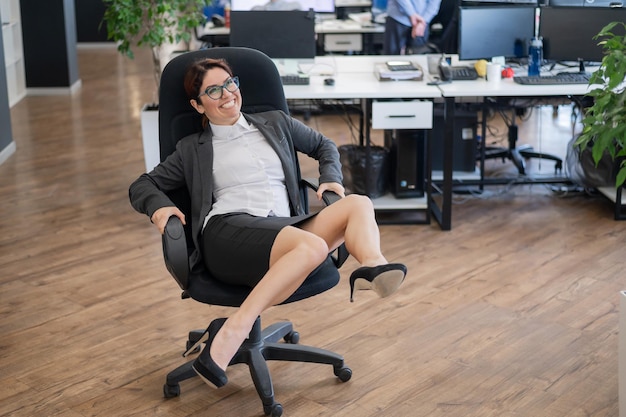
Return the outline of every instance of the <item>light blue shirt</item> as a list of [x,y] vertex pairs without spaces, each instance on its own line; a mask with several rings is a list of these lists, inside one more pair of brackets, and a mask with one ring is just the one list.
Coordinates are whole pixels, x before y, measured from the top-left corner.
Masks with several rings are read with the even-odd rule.
[[205,226],[209,218],[217,214],[241,212],[257,216],[266,217],[271,215],[285,217],[290,217],[289,201],[285,184],[285,177],[279,157],[263,135],[252,125],[247,122],[241,115],[238,122],[231,126],[211,125],[213,136],[212,140],[214,156],[213,167],[213,193],[214,201],[212,209],[204,221]]
[[411,26],[410,15],[417,14],[423,17],[428,25],[440,10],[441,0],[388,0],[387,7],[387,15],[405,26]]

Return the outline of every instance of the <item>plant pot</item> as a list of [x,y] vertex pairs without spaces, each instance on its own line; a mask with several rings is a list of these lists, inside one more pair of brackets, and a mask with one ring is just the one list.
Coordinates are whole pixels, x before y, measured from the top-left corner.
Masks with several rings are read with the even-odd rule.
[[141,124],[143,148],[144,152],[144,157],[146,172],[150,172],[154,167],[160,163],[159,131],[158,130],[158,105],[154,104],[145,104],[141,111]]

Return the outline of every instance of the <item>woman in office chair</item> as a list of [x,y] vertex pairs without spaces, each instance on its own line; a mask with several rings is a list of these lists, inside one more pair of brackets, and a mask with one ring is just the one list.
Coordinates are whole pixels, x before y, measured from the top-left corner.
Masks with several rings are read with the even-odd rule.
[[[185,75],[184,86],[193,107],[203,115],[204,131],[180,140],[174,153],[152,171],[139,177],[130,187],[130,200],[135,210],[147,214],[162,234],[170,216],[177,216],[185,224],[185,216],[163,192],[185,186],[190,190],[192,206],[198,207],[201,218],[193,233],[200,233],[204,266],[218,279],[230,284],[247,285],[253,289],[237,311],[227,319],[214,319],[196,346],[207,340],[206,346],[192,367],[206,381],[220,387],[227,382],[225,369],[250,331],[257,317],[269,307],[280,303],[293,294],[310,273],[327,258],[328,254],[345,242],[347,249],[361,265],[350,276],[350,300],[355,289],[374,289],[382,298],[397,291],[406,274],[406,266],[387,262],[380,249],[380,238],[371,201],[366,196],[344,195],[338,151],[331,140],[280,111],[249,114],[241,114],[242,99],[238,79],[224,60],[206,59],[192,65]],[[297,163],[295,151],[303,152],[319,161],[320,181],[318,199],[326,191],[332,191],[344,198],[314,214],[304,214],[297,187]],[[201,261],[191,267],[203,266]]]

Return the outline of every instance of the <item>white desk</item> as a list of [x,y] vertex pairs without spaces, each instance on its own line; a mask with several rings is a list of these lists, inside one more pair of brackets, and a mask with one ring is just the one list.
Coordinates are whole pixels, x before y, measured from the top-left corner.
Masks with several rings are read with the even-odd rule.
[[[345,99],[349,98],[364,99],[430,99],[443,97],[441,91],[437,86],[427,85],[426,81],[378,81],[374,73],[375,63],[383,63],[389,60],[400,59],[396,56],[386,56],[382,55],[372,56],[359,55],[361,56],[319,56],[314,58],[314,64],[304,66],[310,70],[310,85],[288,85],[284,86],[285,93],[288,99]],[[422,68],[426,67],[426,56],[415,56],[410,59],[418,63]],[[329,77],[335,78],[335,86],[326,86],[322,80]]]
[[[286,99],[356,99],[360,101],[363,114],[365,146],[370,146],[370,119],[372,100],[399,99],[433,100],[442,96],[439,88],[429,85],[424,81],[378,81],[374,73],[375,64],[399,57],[387,56],[320,56],[315,58],[315,63],[308,68],[311,72],[309,85],[284,85]],[[381,210],[400,210],[425,209],[430,213],[434,203],[430,198],[430,173],[427,173],[426,198],[397,199],[387,196],[372,200],[376,209]],[[411,60],[418,63],[423,69],[426,65],[426,56],[414,56]],[[330,76],[335,79],[335,85],[329,86],[324,84],[324,79]],[[439,217],[435,216],[438,222],[442,225],[450,220],[443,220]]]
[[351,20],[340,20],[333,19],[329,20],[323,20],[315,25],[315,32],[319,34],[339,33],[384,33],[384,25],[378,24],[364,24]]
[[[373,41],[373,36],[384,33],[384,25],[378,24],[362,24],[353,20],[325,19],[315,23],[315,32],[319,38],[319,44],[324,46],[324,50],[328,52],[360,51],[371,52]],[[207,36],[211,37],[226,36],[230,35],[230,28],[222,27],[215,27],[209,22],[205,27],[199,30],[198,37]]]
[[[441,97],[439,89],[433,86],[428,86],[424,83],[412,81],[379,82],[372,71],[371,73],[352,73],[342,72],[332,76],[324,76],[314,75],[310,77],[310,85],[284,85],[286,99],[395,99],[429,99]],[[335,85],[329,86],[324,84],[324,79],[330,77],[335,80]]]
[[[471,81],[453,81],[452,83],[439,85],[445,105],[444,117],[445,123],[444,165],[443,169],[442,192],[445,197],[442,204],[442,218],[451,221],[451,208],[450,204],[453,184],[452,172],[453,138],[455,104],[457,99],[467,97],[476,97],[485,99],[491,97],[529,98],[534,97],[538,98],[584,96],[591,89],[585,84],[535,85],[524,85],[516,83],[511,79],[503,79],[498,82],[489,82],[482,79]],[[479,184],[484,185],[484,164],[481,163],[481,168]],[[558,182],[560,178],[544,179],[545,182]],[[451,223],[444,223],[443,228],[447,229],[451,228]],[[483,137],[485,136],[484,117],[483,115]],[[562,177],[560,181],[565,183],[566,177]]]
[[539,85],[524,85],[514,82],[513,79],[503,79],[499,82],[488,82],[483,79],[479,79],[474,81],[457,81],[447,84],[442,84],[439,86],[443,97],[539,97],[568,96],[572,95],[579,96],[586,94],[589,90],[588,86],[584,84]]
[[[378,24],[369,24],[365,25],[352,20],[348,20],[327,19],[315,23],[315,33],[321,34],[334,33],[384,33],[384,25]],[[216,27],[210,22],[199,31],[199,36],[206,35],[230,35],[230,27]]]
[[[443,97],[445,106],[444,118],[445,122],[443,171],[437,179],[441,178],[441,203],[439,207],[429,194],[429,209],[444,230],[451,230],[451,223],[453,175],[453,148],[454,110],[457,99],[471,97],[475,98],[500,97],[526,98],[535,97],[561,97],[582,96],[590,90],[586,84],[576,84],[533,86],[517,84],[511,79],[504,79],[499,82],[488,82],[483,79],[471,81],[460,81],[434,86],[427,85],[427,81],[431,79],[427,69],[426,56],[410,56],[410,59],[421,65],[425,72],[424,82],[409,81],[379,82],[373,74],[374,64],[397,58],[392,56],[321,56],[315,58],[315,65],[310,68],[312,74],[309,86],[284,86],[286,97],[290,99],[360,99],[364,111],[366,144],[369,144],[370,114],[371,101],[377,99],[423,99],[434,100]],[[322,81],[332,75],[335,80],[335,86],[327,86]],[[428,186],[430,195],[430,181],[432,173],[428,173]],[[482,171],[479,182],[483,180]]]

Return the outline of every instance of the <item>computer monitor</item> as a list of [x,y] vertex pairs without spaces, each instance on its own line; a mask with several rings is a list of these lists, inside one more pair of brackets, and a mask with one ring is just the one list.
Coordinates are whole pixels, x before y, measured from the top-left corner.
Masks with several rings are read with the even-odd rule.
[[489,59],[498,56],[503,56],[507,58],[520,58],[528,56],[528,45],[534,35],[535,13],[535,6],[507,6],[491,6],[461,7],[459,15],[459,29],[458,34],[459,56],[460,60]]
[[[543,37],[544,53],[544,59],[558,61],[601,62],[603,55],[602,47],[598,45],[599,41],[592,38],[599,33],[601,29],[609,23],[615,21],[626,22],[626,9],[622,8],[563,7],[541,7],[540,14],[539,34]],[[624,34],[621,26],[616,26],[613,31]]]
[[272,58],[313,59],[316,53],[315,26],[315,15],[311,11],[231,11],[230,46],[247,47],[260,50]]
[[300,10],[307,11],[311,9],[317,13],[335,13],[335,4],[334,0],[231,0],[231,11],[246,11],[255,10],[278,11]]

